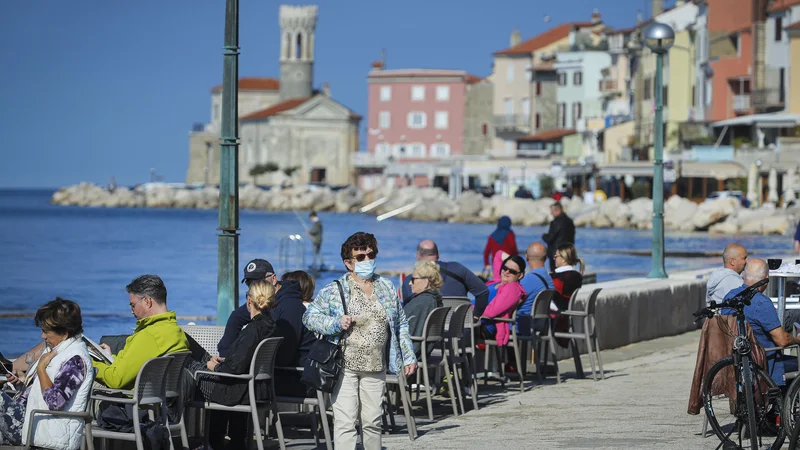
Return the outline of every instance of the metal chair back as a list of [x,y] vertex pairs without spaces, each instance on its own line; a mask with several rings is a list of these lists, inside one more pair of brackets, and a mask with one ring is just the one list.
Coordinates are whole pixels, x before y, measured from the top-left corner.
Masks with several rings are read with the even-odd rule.
[[556,290],[546,289],[538,293],[534,301],[533,310],[533,319],[549,319],[550,315],[550,305],[556,293]]
[[277,350],[283,340],[283,336],[264,339],[257,347],[254,353],[250,370],[250,374],[255,381],[267,380],[273,378],[275,363],[277,355]]
[[183,394],[183,378],[184,368],[188,359],[191,354],[190,352],[183,352],[179,353],[171,353],[167,356],[171,356],[173,360],[166,375],[166,399],[176,399],[171,409],[175,416],[170,418],[177,423],[182,416],[185,402]]
[[217,346],[223,336],[225,328],[220,326],[188,325],[182,325],[181,329],[194,340],[211,356],[219,356]]
[[450,338],[461,338],[464,334],[465,324],[468,320],[472,321],[472,307],[471,303],[463,303],[453,309],[449,319],[449,324],[445,335]]
[[167,377],[170,366],[174,359],[171,355],[166,355],[161,357],[151,359],[145,362],[141,368],[137,376],[134,389],[134,397],[139,405],[147,405],[160,404],[166,397]]
[[423,338],[426,342],[437,341],[441,340],[444,336],[446,320],[450,311],[450,307],[440,307],[432,310],[426,319],[423,331]]

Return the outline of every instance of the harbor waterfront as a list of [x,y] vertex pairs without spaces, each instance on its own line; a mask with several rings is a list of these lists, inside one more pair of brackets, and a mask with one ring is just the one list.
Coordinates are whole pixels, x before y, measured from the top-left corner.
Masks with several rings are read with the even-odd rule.
[[[38,342],[40,334],[29,317],[1,318],[30,312],[57,295],[77,301],[83,309],[85,333],[97,340],[101,335],[130,333],[136,321],[130,314],[124,287],[136,276],[150,272],[162,276],[169,291],[168,306],[182,316],[214,317],[216,313],[217,213],[212,210],[146,208],[86,208],[49,205],[53,190],[0,190],[0,246],[6,255],[0,264],[4,276],[0,286],[0,324],[4,331],[3,353],[15,355]],[[438,242],[443,259],[460,261],[473,270],[481,270],[483,245],[495,225],[424,222],[395,219],[377,222],[374,216],[359,214],[320,213],[325,229],[322,251],[326,263],[340,271],[339,246],[350,233],[360,230],[375,233],[380,243],[379,270],[391,272],[407,271],[413,264],[416,244],[425,237]],[[578,229],[576,241],[580,256],[586,260],[588,272],[597,273],[598,283],[646,276],[649,270],[650,233],[646,230],[605,229]],[[668,274],[720,265],[719,253],[730,240],[737,240],[753,254],[764,257],[789,253],[792,239],[782,236],[713,236],[703,233],[668,233],[666,237],[666,266]],[[277,263],[279,239],[291,234],[305,234],[297,214],[290,212],[244,211],[241,215],[239,267],[253,258],[261,256]],[[538,239],[545,230],[544,226],[525,227],[516,225],[514,229],[521,248]],[[318,288],[342,272],[323,272],[317,280]]]

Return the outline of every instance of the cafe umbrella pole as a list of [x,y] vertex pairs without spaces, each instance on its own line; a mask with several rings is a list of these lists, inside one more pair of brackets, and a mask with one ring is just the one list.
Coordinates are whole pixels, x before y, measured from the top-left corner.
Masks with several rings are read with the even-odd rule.
[[239,0],[226,0],[226,9],[224,39],[224,56],[222,102],[222,123],[220,141],[220,173],[218,239],[218,272],[217,325],[225,325],[229,316],[238,305],[238,240],[239,220],[238,197],[238,152],[239,142],[237,134],[238,130],[238,80]]

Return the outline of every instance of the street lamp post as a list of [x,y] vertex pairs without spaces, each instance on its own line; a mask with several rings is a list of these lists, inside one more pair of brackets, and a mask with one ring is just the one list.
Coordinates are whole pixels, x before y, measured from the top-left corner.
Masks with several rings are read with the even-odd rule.
[[204,186],[208,186],[209,182],[210,162],[210,154],[212,143],[210,142],[206,142],[206,153],[205,157],[204,178]]
[[527,164],[523,162],[521,165],[522,183],[523,186],[526,187],[526,170]]
[[217,298],[217,325],[225,325],[230,314],[238,305],[238,233],[239,227],[238,184],[238,100],[239,0],[226,0],[226,8],[223,53],[224,57],[222,101],[223,109],[220,142],[220,176],[218,229],[218,275]]
[[665,268],[664,245],[664,184],[663,145],[664,141],[663,128],[663,56],[673,44],[675,37],[674,30],[668,25],[656,22],[649,26],[644,32],[645,45],[656,55],[655,97],[654,150],[653,202],[652,251],[651,269],[648,278],[668,278]]
[[757,168],[757,207],[761,207],[762,203],[763,196],[763,192],[762,177],[761,172],[762,162],[760,158],[754,162]]

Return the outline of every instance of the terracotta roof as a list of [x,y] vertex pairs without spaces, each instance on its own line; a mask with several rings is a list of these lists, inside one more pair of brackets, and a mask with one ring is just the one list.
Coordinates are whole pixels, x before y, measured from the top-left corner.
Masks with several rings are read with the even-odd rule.
[[800,30],[800,22],[796,22],[786,27],[785,26],[785,30]]
[[550,141],[560,139],[566,136],[570,135],[575,134],[575,129],[554,129],[556,130],[551,130],[540,133],[534,135],[524,136],[517,139],[518,142],[535,141]]
[[[252,77],[243,77],[238,79],[238,88],[241,90],[253,90],[270,91],[279,90],[280,86],[280,80],[274,78]],[[219,85],[212,88],[210,92],[220,92],[222,89],[222,85]]]
[[294,99],[290,99],[267,108],[247,115],[239,118],[239,120],[243,122],[245,121],[261,119],[269,117],[294,108],[308,101],[311,98],[296,98]]
[[772,4],[768,9],[768,12],[779,12],[788,9],[793,6],[800,5],[800,0],[775,0]]
[[574,28],[584,28],[592,26],[592,22],[579,22],[575,23],[565,23],[557,26],[517,45],[494,53],[497,55],[512,55],[529,54],[541,48],[545,47],[569,36],[570,31]]

